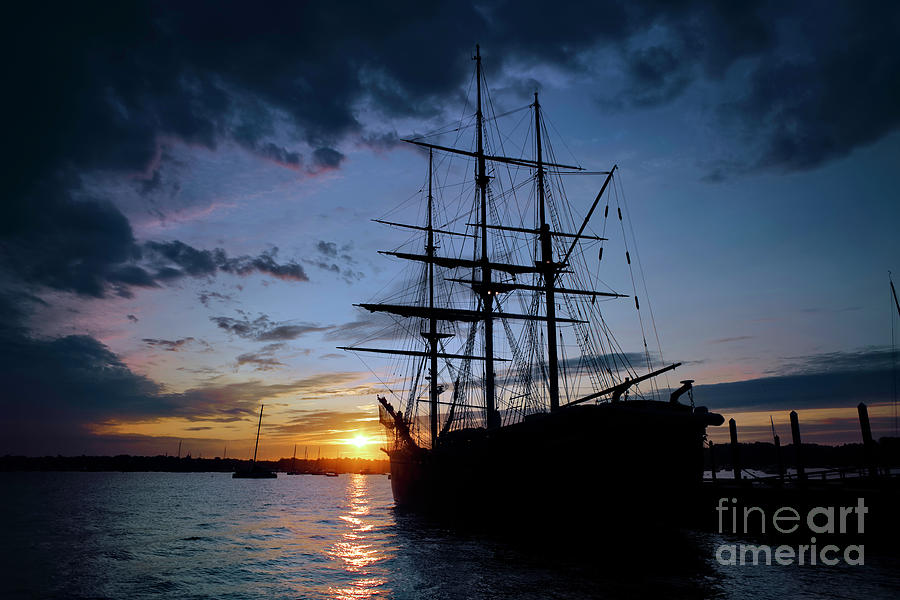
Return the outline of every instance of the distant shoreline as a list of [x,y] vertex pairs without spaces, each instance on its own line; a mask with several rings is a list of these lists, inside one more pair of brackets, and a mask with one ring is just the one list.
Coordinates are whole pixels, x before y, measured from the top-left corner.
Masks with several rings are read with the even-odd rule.
[[[248,466],[251,461],[233,458],[204,458],[165,456],[136,456],[128,455],[106,456],[51,456],[35,457],[7,455],[0,457],[0,472],[24,471],[97,472],[231,472]],[[313,460],[288,458],[258,462],[262,467],[279,472],[321,472],[383,474],[391,471],[388,459],[328,458]],[[847,444],[836,446],[803,443],[804,465],[809,468],[831,468],[861,466],[865,464],[863,444]],[[777,460],[773,443],[764,442],[739,443],[742,467],[776,472]],[[878,443],[879,462],[885,465],[900,466],[900,438],[881,438]],[[724,443],[714,445],[715,464],[718,469],[729,469],[732,457],[730,444]],[[794,449],[792,443],[782,447],[784,465],[791,466],[794,462]],[[710,468],[710,450],[703,449],[705,470]],[[561,456],[560,461],[565,462],[566,457]]]
[[[54,456],[34,457],[7,455],[0,458],[0,472],[50,471],[57,472],[213,472],[229,473],[246,466],[252,461],[230,458],[204,458],[165,456],[134,456],[128,455],[106,456]],[[330,458],[315,460],[296,460],[293,464],[297,472],[330,471],[341,473],[364,473],[379,474],[389,472],[389,461],[355,458]],[[283,458],[275,461],[257,461],[261,466],[280,472],[286,472],[292,469],[292,458]]]

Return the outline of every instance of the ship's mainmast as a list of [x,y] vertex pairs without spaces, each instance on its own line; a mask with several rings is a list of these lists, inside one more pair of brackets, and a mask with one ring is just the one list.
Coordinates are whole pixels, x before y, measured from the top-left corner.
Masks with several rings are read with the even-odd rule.
[[534,96],[536,151],[537,155],[537,168],[539,219],[539,235],[541,250],[540,266],[543,274],[547,316],[548,373],[550,402],[551,411],[556,411],[559,407],[559,392],[556,318],[555,291],[554,287],[557,266],[553,263],[551,230],[546,220],[544,177],[540,117],[540,107],[537,91]]
[[493,353],[493,299],[494,291],[491,285],[491,270],[488,257],[487,232],[487,192],[488,178],[486,172],[486,164],[483,146],[483,119],[481,89],[481,64],[480,47],[476,45],[476,80],[477,100],[476,123],[476,154],[477,162],[476,183],[479,191],[481,210],[481,282],[480,288],[484,326],[485,362],[485,395],[486,423],[488,428],[499,427],[499,416],[495,409],[495,381]]

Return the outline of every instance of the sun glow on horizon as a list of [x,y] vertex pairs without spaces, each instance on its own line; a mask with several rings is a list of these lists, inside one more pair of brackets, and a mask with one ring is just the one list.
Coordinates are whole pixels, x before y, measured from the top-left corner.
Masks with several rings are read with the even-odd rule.
[[362,434],[358,434],[354,437],[347,441],[358,449],[362,448],[366,445],[373,443],[373,441]]

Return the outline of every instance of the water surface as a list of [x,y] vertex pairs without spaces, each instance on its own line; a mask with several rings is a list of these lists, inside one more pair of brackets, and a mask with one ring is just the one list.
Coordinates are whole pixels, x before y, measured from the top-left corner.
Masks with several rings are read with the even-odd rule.
[[[343,475],[337,478],[280,475],[276,480],[233,480],[229,474],[133,473],[0,473],[0,505],[5,519],[2,540],[3,597],[22,598],[371,598],[637,598],[857,598],[869,600],[900,597],[900,562],[895,557],[867,555],[865,567],[721,566],[714,559],[714,549],[724,540],[711,534],[687,534],[678,546],[647,538],[625,547],[606,548],[606,558],[586,556],[567,547],[523,549],[496,538],[446,529],[394,511],[388,478],[375,475]],[[602,549],[604,539],[586,540]],[[586,510],[586,518],[605,519]]]

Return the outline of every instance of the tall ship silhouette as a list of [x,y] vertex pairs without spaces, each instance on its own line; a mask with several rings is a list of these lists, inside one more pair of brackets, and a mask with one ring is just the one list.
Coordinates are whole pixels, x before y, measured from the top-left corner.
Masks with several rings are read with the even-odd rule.
[[[385,427],[394,501],[400,507],[493,519],[498,514],[530,513],[540,506],[550,515],[601,507],[633,511],[650,510],[655,501],[674,508],[690,502],[702,479],[706,426],[722,424],[724,418],[694,405],[690,379],[673,386],[664,381],[681,363],[664,363],[661,348],[652,351],[647,338],[658,342],[646,297],[643,281],[616,167],[590,172],[572,160],[557,160],[537,92],[529,105],[494,115],[492,96],[484,77],[480,52],[476,46],[474,75],[464,116],[459,123],[405,141],[421,149],[429,164],[420,192],[411,200],[421,219],[415,223],[401,222],[393,214],[413,212],[409,201],[376,222],[409,234],[406,244],[380,253],[404,261],[408,268],[379,298],[358,306],[384,321],[383,328],[345,350],[356,352],[370,367],[375,356],[385,361],[372,369],[384,384],[385,394],[378,397],[380,422]],[[608,232],[616,231],[623,244],[619,269],[632,286],[623,293],[604,284]],[[626,351],[611,330],[626,315],[636,322],[639,351]],[[595,181],[589,198],[571,204],[562,185],[576,176],[581,187]]]

